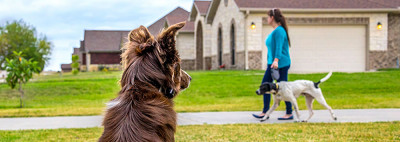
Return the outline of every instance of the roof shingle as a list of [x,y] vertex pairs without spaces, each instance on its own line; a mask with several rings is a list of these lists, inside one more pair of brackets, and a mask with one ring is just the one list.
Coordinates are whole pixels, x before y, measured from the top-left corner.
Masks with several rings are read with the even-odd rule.
[[186,25],[179,31],[184,32],[194,32],[194,22],[188,22],[189,12],[180,7],[178,7],[163,17],[156,21],[156,22],[149,26],[148,27],[149,32],[153,35],[156,36],[164,27],[165,22],[167,22],[168,26],[181,22],[186,21]]
[[194,1],[194,3],[197,7],[201,15],[206,15],[208,11],[209,6],[210,8],[211,1]]
[[84,47],[86,52],[121,52],[120,49],[122,46],[125,41],[126,43],[127,37],[130,31],[115,31],[109,30],[111,31],[97,30],[85,30],[84,39]]

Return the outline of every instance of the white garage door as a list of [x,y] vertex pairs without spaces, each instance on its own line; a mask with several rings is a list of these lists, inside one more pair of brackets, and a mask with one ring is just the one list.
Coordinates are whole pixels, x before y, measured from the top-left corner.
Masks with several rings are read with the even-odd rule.
[[[317,72],[327,72],[331,70],[342,72],[358,72],[366,70],[366,27],[359,25],[326,25],[295,26],[293,25],[289,27],[289,32],[292,45],[290,49],[290,53],[292,61],[290,72],[302,73]],[[272,29],[269,25],[264,25],[264,38],[268,35]]]

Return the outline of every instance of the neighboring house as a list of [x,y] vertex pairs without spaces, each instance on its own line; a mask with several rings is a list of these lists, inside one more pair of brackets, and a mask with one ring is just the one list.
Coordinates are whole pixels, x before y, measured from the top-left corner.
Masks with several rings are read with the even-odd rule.
[[62,72],[71,72],[72,70],[71,64],[61,64],[61,68]]
[[174,24],[181,22],[186,21],[186,23],[184,27],[180,30],[179,31],[176,36],[176,48],[178,49],[180,56],[182,64],[181,67],[185,70],[194,70],[195,68],[195,60],[196,56],[194,56],[195,52],[194,43],[194,23],[189,21],[188,22],[189,12],[179,7],[172,11],[149,26],[148,25],[148,29],[152,35],[156,37],[162,30]]
[[[273,30],[267,23],[267,11],[273,8],[281,8],[288,23],[291,42],[290,54],[292,59],[291,72],[324,72],[332,70],[342,72],[355,72],[372,70],[382,68],[389,68],[396,67],[396,62],[400,56],[400,0],[323,0],[319,1],[311,0],[213,0],[211,1],[194,1],[190,14],[189,20],[194,22],[194,31],[195,53],[191,55],[196,59],[196,69],[217,69],[221,64],[230,69],[267,69],[267,49],[265,45],[266,36]],[[256,29],[250,28],[253,23]],[[378,24],[382,25],[382,28],[377,28]]]
[[121,53],[121,49],[123,45],[127,40],[127,38],[129,31],[101,30],[85,30],[84,35],[84,39],[81,43],[81,46],[79,52],[81,56],[80,61],[81,62],[80,69],[82,71],[98,71],[103,68],[107,68],[110,70],[121,70],[121,66],[120,64],[121,60],[120,57]]

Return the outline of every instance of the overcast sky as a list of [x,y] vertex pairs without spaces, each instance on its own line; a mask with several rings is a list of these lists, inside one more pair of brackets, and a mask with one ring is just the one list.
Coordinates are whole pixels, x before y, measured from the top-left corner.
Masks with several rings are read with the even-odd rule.
[[189,11],[192,5],[193,0],[0,0],[0,23],[2,26],[8,21],[18,20],[22,19],[27,23],[35,27],[38,33],[41,33],[47,36],[48,40],[52,42],[53,46],[50,62],[46,65],[45,70],[61,71],[60,64],[67,63],[71,63],[71,55],[73,51],[73,47],[79,47],[79,41],[83,40],[84,30],[131,30],[141,25],[148,26],[174,9],[179,6]]

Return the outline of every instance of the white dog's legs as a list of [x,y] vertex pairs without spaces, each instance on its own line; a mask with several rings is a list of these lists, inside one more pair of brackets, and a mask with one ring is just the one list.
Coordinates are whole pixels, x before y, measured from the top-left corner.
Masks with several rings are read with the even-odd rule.
[[323,97],[322,93],[321,91],[321,95],[317,97],[314,98],[322,105],[330,111],[331,115],[334,120],[337,120],[337,118],[332,109],[326,102],[324,98]]
[[313,114],[312,104],[314,100],[315,99],[311,96],[307,95],[305,95],[306,101],[306,105],[309,111],[309,115],[308,119],[304,120],[306,122],[310,120],[314,113]]
[[292,98],[290,101],[291,103],[294,107],[296,113],[296,117],[295,121],[299,122],[300,117],[299,110],[297,102],[295,98]]
[[260,121],[262,122],[268,119],[269,119],[270,114],[279,106],[281,100],[277,99],[276,98],[275,96],[274,98],[274,102],[273,106],[269,109],[265,115]]

